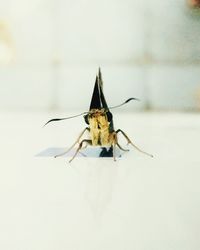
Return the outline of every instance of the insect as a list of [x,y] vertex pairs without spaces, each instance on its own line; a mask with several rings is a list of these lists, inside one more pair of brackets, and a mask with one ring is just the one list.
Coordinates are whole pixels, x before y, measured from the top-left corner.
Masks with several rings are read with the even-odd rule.
[[[118,134],[120,133],[124,136],[127,141],[127,144],[131,144],[134,148],[143,153],[151,157],[153,157],[152,155],[145,152],[137,147],[129,138],[123,130],[119,129],[115,130],[114,127],[113,118],[112,114],[110,110],[124,105],[133,100],[140,100],[136,98],[130,98],[121,104],[113,107],[108,107],[104,94],[103,89],[103,85],[102,76],[100,68],[97,74],[91,101],[89,110],[88,112],[84,112],[80,114],[69,117],[63,118],[55,118],[48,121],[45,125],[51,122],[59,121],[74,118],[79,116],[83,116],[87,126],[81,133],[77,139],[71,147],[66,151],[61,154],[54,156],[57,157],[61,156],[67,153],[71,150],[78,144],[78,148],[77,148],[75,153],[72,158],[69,162],[73,160],[81,149],[87,147],[88,145],[95,146],[101,146],[102,150],[100,156],[100,157],[113,156],[114,161],[116,161],[116,147],[123,151],[129,151],[128,149],[124,149],[118,142]],[[89,138],[80,140],[86,131],[90,132],[89,133]]]

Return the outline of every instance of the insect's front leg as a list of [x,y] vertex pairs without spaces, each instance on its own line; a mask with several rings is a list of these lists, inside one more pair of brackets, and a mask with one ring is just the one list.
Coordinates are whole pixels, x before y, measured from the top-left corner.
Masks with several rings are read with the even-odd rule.
[[79,144],[79,146],[76,151],[72,158],[69,162],[70,164],[71,162],[74,158],[75,158],[78,153],[82,148],[84,142],[85,142],[90,145],[92,145],[92,140],[89,140],[86,139],[82,140]]
[[53,157],[57,158],[55,157],[59,157],[67,153],[78,143],[79,143],[80,138],[81,138],[87,129],[89,131],[90,130],[87,126],[81,133],[77,139],[72,146],[62,153],[55,156]]
[[134,145],[130,139],[125,133],[126,132],[124,132],[120,129],[119,128],[116,132],[116,134],[120,132],[122,133],[122,134],[126,139],[128,143],[129,144],[130,144],[140,152],[145,154],[151,157],[152,157],[154,156],[140,149],[135,145]]

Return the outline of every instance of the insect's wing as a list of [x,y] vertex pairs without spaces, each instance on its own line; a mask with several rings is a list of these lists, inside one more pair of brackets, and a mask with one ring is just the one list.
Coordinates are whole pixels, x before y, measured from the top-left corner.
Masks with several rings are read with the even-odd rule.
[[[99,68],[99,72],[96,78],[96,79],[93,92],[91,101],[90,106],[90,110],[93,109],[104,109],[110,112],[104,95],[103,88],[103,84],[102,77],[100,69]],[[111,119],[110,124],[110,132],[114,130],[114,127],[113,120]],[[112,118],[112,116],[111,112],[110,115]]]
[[102,75],[99,67],[98,79],[99,87],[100,94],[100,98],[102,106],[102,108],[107,109],[108,111],[108,107],[103,91],[103,86]]
[[100,85],[102,88],[103,90],[103,82],[102,78],[101,69],[99,68],[98,76]]
[[90,106],[90,110],[93,109],[100,109],[102,108],[101,104],[101,100],[99,87],[99,83],[98,76],[96,76],[96,79],[93,92],[91,101]]
[[[100,97],[102,105],[102,107],[110,112],[111,116],[112,116],[111,112],[109,110],[104,94],[103,89],[103,85],[102,76],[100,68],[99,69],[98,77],[99,83]],[[114,131],[114,127],[113,118],[110,122],[110,129],[109,127],[110,132]]]
[[96,75],[96,79],[93,92],[91,101],[90,106],[90,110],[93,109],[101,109],[103,108],[108,109],[108,106],[105,99],[103,91],[103,84],[102,77],[100,69],[99,68],[99,72],[97,76]]

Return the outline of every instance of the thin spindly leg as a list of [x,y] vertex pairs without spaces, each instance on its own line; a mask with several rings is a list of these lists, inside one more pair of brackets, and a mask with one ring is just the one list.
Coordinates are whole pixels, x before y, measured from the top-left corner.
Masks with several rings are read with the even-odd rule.
[[[79,152],[82,156],[86,157],[86,156],[83,152]],[[88,145],[87,143],[85,146],[80,149],[86,149]]]
[[77,149],[71,160],[68,162],[71,163],[71,162],[76,156],[81,149],[84,142],[86,142],[86,143],[91,145],[92,143],[92,141],[91,140],[87,140],[85,139],[81,141],[78,148]]
[[90,130],[89,129],[87,126],[81,133],[73,145],[68,149],[66,150],[68,151],[65,151],[62,153],[55,156],[54,155],[55,159],[57,157],[59,157],[67,153],[78,143],[79,143],[80,138],[82,137],[86,130]]
[[116,146],[118,142],[117,139],[117,133],[115,132],[113,132],[113,141],[112,145],[113,149],[113,158],[115,162],[116,160]]
[[117,133],[121,132],[127,140],[128,144],[130,144],[134,147],[140,152],[145,154],[151,157],[152,157],[154,156],[140,149],[135,145],[134,145],[127,135],[120,129],[119,129],[115,132]]
[[129,149],[125,149],[121,147],[123,146],[119,145],[119,143],[115,144],[123,151],[127,152],[128,150],[129,152]]
[[116,160],[116,144],[114,142],[113,147],[113,158],[115,162]]

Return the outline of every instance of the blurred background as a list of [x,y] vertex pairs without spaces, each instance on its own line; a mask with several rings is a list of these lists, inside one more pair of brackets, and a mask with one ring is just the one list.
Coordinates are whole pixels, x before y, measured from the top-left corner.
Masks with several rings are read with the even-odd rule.
[[28,110],[41,111],[57,109],[65,111],[78,109],[84,111],[88,108],[97,69],[101,65],[105,86],[105,94],[111,106],[120,103],[128,97],[133,96],[140,98],[141,102],[128,105],[123,110],[171,110],[190,111],[199,110],[200,106],[200,13],[198,0],[172,0],[166,1],[152,0],[148,1],[134,0],[115,0],[103,1],[77,0],[73,1],[59,0],[12,0],[4,1],[0,0],[0,110]]
[[[147,0],[6,0],[0,0],[0,249],[5,250],[153,250],[200,250],[200,208],[200,156],[200,118],[199,114],[200,104],[200,0]],[[113,111],[115,128],[123,129],[139,148],[154,155],[153,159],[144,155],[130,147],[130,151],[115,162],[111,159],[78,157],[69,165],[68,158],[34,157],[40,152],[49,147],[60,147],[64,150],[72,145],[86,125],[82,117],[52,124],[42,128],[46,121],[55,117],[64,117],[88,110],[94,85],[95,78],[99,65],[102,69],[105,96],[109,105],[114,106],[131,97],[140,98],[141,102],[133,102]],[[126,148],[126,142],[119,134],[119,140],[122,146]]]

